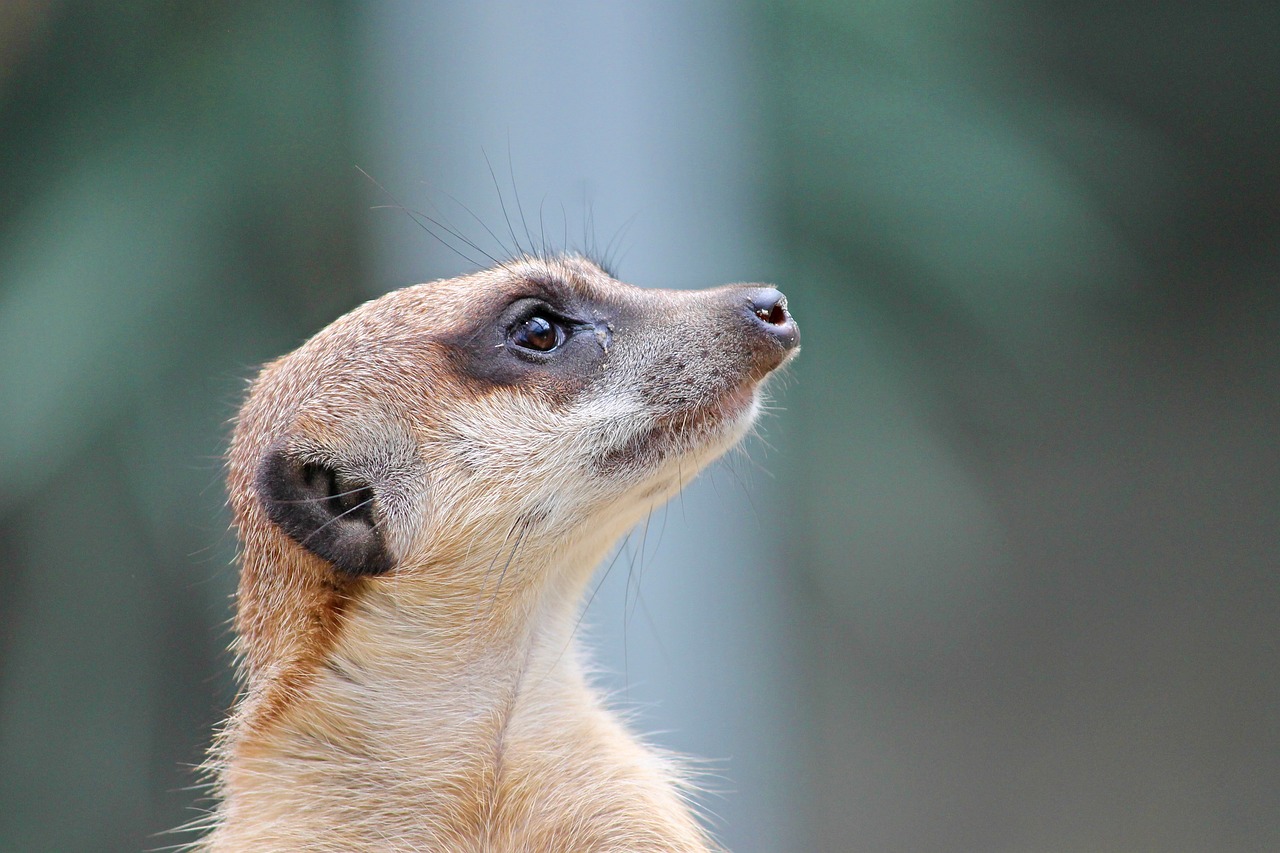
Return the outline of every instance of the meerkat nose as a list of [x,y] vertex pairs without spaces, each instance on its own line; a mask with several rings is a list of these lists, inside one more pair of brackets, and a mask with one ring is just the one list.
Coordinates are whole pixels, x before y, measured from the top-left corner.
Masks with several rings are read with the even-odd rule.
[[747,303],[753,325],[767,334],[787,351],[794,349],[800,344],[800,334],[798,326],[787,309],[787,301],[785,295],[773,286],[753,287],[747,294]]

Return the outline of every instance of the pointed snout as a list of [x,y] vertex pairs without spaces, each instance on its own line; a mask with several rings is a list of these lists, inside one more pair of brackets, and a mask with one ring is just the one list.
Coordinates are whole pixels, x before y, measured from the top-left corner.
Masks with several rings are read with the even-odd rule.
[[789,311],[785,295],[776,288],[768,285],[751,284],[734,286],[720,290],[717,297],[727,301],[731,316],[735,316],[738,321],[731,324],[740,354],[746,358],[747,373],[753,381],[759,381],[784,363],[800,345],[800,332],[797,324]]

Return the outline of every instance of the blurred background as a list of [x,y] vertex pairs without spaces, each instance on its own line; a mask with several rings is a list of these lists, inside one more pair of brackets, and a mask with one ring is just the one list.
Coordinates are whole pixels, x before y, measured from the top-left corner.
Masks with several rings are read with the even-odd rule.
[[[717,834],[733,851],[1223,851],[1280,849],[1280,288],[1280,16],[1272,3],[898,0],[767,3],[324,2],[183,4],[9,0],[0,6],[0,806],[0,851],[122,851],[160,848],[190,839],[165,833],[207,808],[193,770],[234,693],[225,646],[235,577],[218,461],[244,384],[254,371],[360,301],[405,284],[456,274],[529,241],[611,254],[624,281],[677,288],[764,279],[784,288],[804,331],[804,353],[780,382],[760,439],[712,470],[627,544],[596,592],[587,618],[606,684],[662,745],[706,758]],[[425,230],[392,205],[429,215]]]

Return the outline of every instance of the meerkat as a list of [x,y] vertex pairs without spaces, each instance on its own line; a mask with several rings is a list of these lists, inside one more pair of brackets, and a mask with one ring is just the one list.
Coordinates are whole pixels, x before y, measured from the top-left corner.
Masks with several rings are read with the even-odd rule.
[[628,530],[741,438],[758,414],[762,382],[797,353],[800,333],[782,293],[767,285],[732,285],[704,291],[647,290],[621,283],[585,257],[515,259],[487,271],[397,290],[353,310],[259,373],[238,415],[228,456],[228,492],[241,547],[235,630],[242,691],[210,759],[218,802],[200,851],[242,851],[706,851],[718,849],[694,813],[678,764],[632,735],[589,683],[575,636],[585,591],[595,568]]

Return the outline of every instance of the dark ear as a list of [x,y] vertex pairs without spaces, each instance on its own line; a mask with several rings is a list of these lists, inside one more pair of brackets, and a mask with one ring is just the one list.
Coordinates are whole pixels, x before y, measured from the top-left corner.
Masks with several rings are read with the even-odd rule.
[[368,484],[343,478],[331,465],[302,459],[282,443],[271,446],[260,465],[256,477],[256,487],[267,516],[300,545],[329,562],[339,571],[353,575],[376,575],[389,571],[393,565],[381,531],[375,522],[373,492]]

